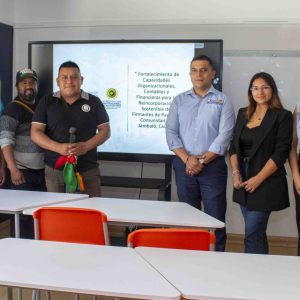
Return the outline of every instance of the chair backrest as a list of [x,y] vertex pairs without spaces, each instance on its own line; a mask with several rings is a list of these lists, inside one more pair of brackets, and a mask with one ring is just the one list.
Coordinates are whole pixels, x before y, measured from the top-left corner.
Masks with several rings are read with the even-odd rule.
[[169,248],[179,249],[194,250],[203,250],[205,251],[214,250],[215,248],[216,239],[214,234],[206,230],[194,229],[168,228],[157,228],[153,229],[140,229],[133,232],[128,235],[128,247],[135,247],[142,246],[146,247]]
[[35,238],[40,240],[57,241],[90,244],[105,245],[109,245],[109,239],[107,223],[107,216],[103,213],[97,210],[90,209],[63,207],[43,207],[34,212]]

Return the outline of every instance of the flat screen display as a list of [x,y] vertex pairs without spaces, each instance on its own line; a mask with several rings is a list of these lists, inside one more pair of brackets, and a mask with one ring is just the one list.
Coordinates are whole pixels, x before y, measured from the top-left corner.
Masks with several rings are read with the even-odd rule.
[[141,157],[147,161],[146,157],[154,159],[172,155],[167,146],[165,135],[165,123],[170,104],[176,95],[187,90],[192,87],[189,75],[189,68],[192,57],[204,54],[210,56],[215,64],[217,73],[214,83],[217,89],[222,89],[222,40],[174,40],[172,41],[99,41],[77,42],[30,42],[29,47],[29,65],[37,71],[40,80],[39,91],[39,97],[57,90],[56,79],[60,64],[69,60],[76,62],[79,66],[84,79],[82,89],[100,98],[109,114],[111,130],[111,138],[98,148],[101,157],[121,158],[126,156]]

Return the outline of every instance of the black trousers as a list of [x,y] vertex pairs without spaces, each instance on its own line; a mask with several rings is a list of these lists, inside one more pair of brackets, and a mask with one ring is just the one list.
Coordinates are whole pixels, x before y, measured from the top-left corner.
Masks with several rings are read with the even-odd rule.
[[299,239],[300,231],[300,194],[299,196],[297,192],[296,191],[294,186],[294,192],[296,204],[296,219],[298,234],[298,256],[300,256],[300,237]]
[[[298,234],[298,256],[300,256],[300,195],[296,192],[295,185],[294,187],[294,193],[296,205],[296,219]],[[298,162],[298,166],[300,170],[300,155],[299,153]]]

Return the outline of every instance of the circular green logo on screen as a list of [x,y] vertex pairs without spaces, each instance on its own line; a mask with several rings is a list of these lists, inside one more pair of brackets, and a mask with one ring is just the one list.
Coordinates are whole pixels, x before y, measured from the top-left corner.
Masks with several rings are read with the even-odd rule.
[[113,88],[109,88],[108,90],[107,88],[106,94],[108,98],[112,99],[116,98],[118,94],[117,89]]

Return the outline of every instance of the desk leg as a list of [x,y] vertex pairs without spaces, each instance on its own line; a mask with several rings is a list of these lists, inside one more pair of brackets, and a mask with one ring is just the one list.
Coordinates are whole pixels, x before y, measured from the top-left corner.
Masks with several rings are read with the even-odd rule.
[[7,300],[13,300],[13,296],[12,289],[11,287],[7,287]]
[[[16,238],[20,238],[20,214],[16,213],[15,216],[15,236]],[[20,288],[19,287],[17,291],[18,295],[18,300],[22,300],[22,289]]]
[[15,236],[16,238],[20,238],[20,216],[17,212],[15,215]]

